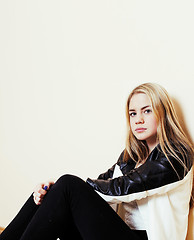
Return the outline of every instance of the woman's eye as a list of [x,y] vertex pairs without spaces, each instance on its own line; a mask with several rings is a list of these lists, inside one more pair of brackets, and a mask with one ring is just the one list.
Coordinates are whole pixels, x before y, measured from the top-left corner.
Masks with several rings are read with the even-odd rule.
[[150,109],[148,109],[143,112],[145,113],[148,114],[146,113],[151,113],[153,111]]
[[131,118],[132,117],[133,117],[137,114],[134,112],[132,112],[129,114]]

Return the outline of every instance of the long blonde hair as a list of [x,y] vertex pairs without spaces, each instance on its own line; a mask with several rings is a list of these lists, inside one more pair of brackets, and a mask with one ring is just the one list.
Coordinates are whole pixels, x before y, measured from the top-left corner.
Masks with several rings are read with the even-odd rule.
[[[149,98],[151,102],[154,113],[158,124],[157,131],[157,139],[161,148],[162,152],[163,152],[174,169],[176,171],[168,156],[172,156],[185,168],[185,175],[188,171],[189,162],[193,161],[193,157],[194,153],[193,146],[184,132],[180,124],[172,102],[167,92],[164,88],[157,84],[153,83],[145,83],[136,87],[130,94],[127,101],[126,109],[127,129],[126,148],[124,156],[125,162],[130,158],[139,163],[143,161],[148,157],[149,153],[148,147],[145,141],[138,140],[133,134],[131,130],[130,124],[129,105],[131,99],[133,95],[138,93],[142,93],[146,94]],[[191,159],[187,159],[188,153]]]

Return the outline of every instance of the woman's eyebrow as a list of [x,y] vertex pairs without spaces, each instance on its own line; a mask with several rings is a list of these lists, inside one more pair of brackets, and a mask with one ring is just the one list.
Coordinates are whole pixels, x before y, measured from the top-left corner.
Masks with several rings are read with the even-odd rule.
[[148,107],[151,107],[151,105],[148,105],[141,108],[141,110],[143,110]]
[[[141,110],[143,110],[148,107],[151,107],[151,105],[147,105],[141,108]],[[134,109],[129,109],[129,111],[137,111]]]

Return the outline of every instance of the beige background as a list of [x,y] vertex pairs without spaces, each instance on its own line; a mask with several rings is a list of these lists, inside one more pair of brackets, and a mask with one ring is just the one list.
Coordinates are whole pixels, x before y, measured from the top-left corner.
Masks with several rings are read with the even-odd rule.
[[193,122],[194,112],[194,33],[193,29],[194,17],[193,13],[194,7],[194,1],[165,0],[161,1],[149,0],[145,1],[117,0],[98,0],[44,1],[9,0],[0,2],[0,187],[0,226],[6,226],[20,208],[37,183],[51,178],[55,179],[65,173],[75,174],[85,179],[89,177],[94,178],[114,164],[124,147],[125,141],[125,105],[128,94],[138,84],[149,81],[158,83],[164,86],[176,101],[179,113],[193,140],[194,136],[194,126]]

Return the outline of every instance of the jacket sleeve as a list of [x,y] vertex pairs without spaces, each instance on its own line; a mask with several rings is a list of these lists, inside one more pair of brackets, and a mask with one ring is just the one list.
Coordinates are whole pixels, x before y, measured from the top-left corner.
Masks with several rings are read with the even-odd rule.
[[[116,164],[113,165],[113,166],[104,173],[100,174],[97,179],[100,180],[100,179],[103,180],[107,180],[112,178],[113,176]],[[121,160],[123,158],[124,150],[119,157],[117,163],[118,164]]]
[[114,171],[115,167],[116,164],[115,164],[110,168],[106,171],[106,172],[99,175],[97,179],[100,180],[100,179],[103,180],[107,180],[112,178],[113,176]]
[[143,165],[126,173],[122,176],[117,178],[111,179],[101,179],[93,180],[89,178],[87,179],[87,183],[93,187],[94,189],[103,194],[113,196],[121,196],[145,191],[157,188],[177,181],[184,177],[184,169],[178,161],[174,159],[170,159],[174,167],[174,169],[167,159],[162,153],[155,150],[152,154]]

